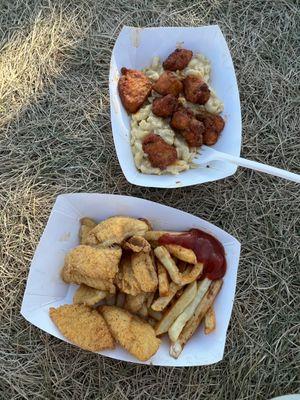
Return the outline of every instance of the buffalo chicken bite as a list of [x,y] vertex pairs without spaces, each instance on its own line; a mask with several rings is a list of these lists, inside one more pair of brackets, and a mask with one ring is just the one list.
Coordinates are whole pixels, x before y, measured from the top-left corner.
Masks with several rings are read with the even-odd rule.
[[178,105],[178,101],[176,97],[171,94],[158,98],[154,99],[152,106],[152,111],[156,116],[165,118],[171,116],[174,112]]
[[122,75],[119,80],[118,85],[119,94],[124,107],[128,113],[134,113],[138,111],[147,99],[151,92],[152,84],[148,77],[141,71],[122,68],[121,71]]
[[179,70],[183,70],[188,64],[192,58],[193,54],[193,52],[189,50],[183,49],[176,49],[175,51],[171,53],[163,63],[163,68],[166,70],[175,71]]
[[174,163],[177,159],[177,152],[174,146],[167,144],[160,136],[153,133],[151,133],[144,138],[142,147],[144,152],[148,155],[149,160],[152,166],[157,168],[164,169],[168,166]]
[[184,79],[183,83],[184,89],[184,94],[186,98],[189,102],[202,105],[204,104],[209,100],[210,96],[210,91],[207,84],[200,78],[193,76],[188,76]]
[[165,71],[154,84],[153,86],[153,90],[162,95],[173,94],[171,95],[177,96],[179,95],[183,88],[182,82],[179,80],[175,73],[174,73],[170,71]]

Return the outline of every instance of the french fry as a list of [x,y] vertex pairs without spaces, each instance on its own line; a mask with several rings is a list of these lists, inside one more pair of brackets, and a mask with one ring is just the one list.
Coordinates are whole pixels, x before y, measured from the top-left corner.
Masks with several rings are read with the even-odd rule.
[[125,297],[126,297],[125,293],[119,291],[117,295],[116,302],[116,306],[123,308],[125,303]]
[[205,315],[204,320],[204,331],[206,335],[211,333],[215,330],[216,326],[216,321],[215,314],[213,306],[211,306]]
[[168,244],[163,246],[168,250],[171,255],[182,261],[186,262],[190,264],[195,264],[197,263],[197,259],[195,253],[190,249],[185,248],[179,245],[173,244]]
[[175,284],[174,282],[171,282],[169,291],[167,296],[160,297],[155,300],[151,306],[152,310],[157,311],[163,311],[167,306],[173,298],[175,294],[180,288],[180,286]]
[[148,313],[150,317],[151,317],[157,321],[160,321],[161,320],[163,316],[162,312],[156,311],[155,311],[150,308],[149,310],[148,308]]
[[156,247],[158,244],[158,239],[163,235],[167,233],[174,235],[176,235],[184,233],[185,232],[180,232],[162,231],[155,231],[149,230],[151,231],[147,231],[144,236],[147,241],[151,243],[151,245]]
[[74,304],[85,304],[91,306],[95,305],[97,303],[105,298],[108,294],[108,292],[92,288],[83,284],[81,284],[74,294],[73,301]]
[[172,342],[175,342],[178,338],[180,334],[188,320],[192,317],[197,307],[201,301],[210,286],[211,282],[207,277],[202,281],[198,282],[197,294],[193,300],[189,305],[176,319],[170,327],[168,331],[168,334]]
[[151,246],[150,244],[144,237],[140,236],[132,236],[132,237],[125,241],[122,246],[125,249],[130,250],[136,253],[143,252],[149,253],[151,250]]
[[111,294],[107,296],[106,299],[106,304],[109,305],[115,305],[116,301],[116,294]]
[[177,340],[171,345],[170,350],[170,355],[175,358],[178,358],[182,351],[184,346],[187,342],[192,336],[195,332],[208,310],[212,305],[214,301],[222,286],[223,280],[221,279],[212,282],[209,289],[206,293],[202,300],[198,305],[193,315],[190,319],[186,324],[180,334]]
[[169,282],[168,275],[167,271],[163,265],[158,260],[157,264],[158,284],[159,292],[159,296],[165,296],[168,294],[169,290]]
[[192,282],[197,279],[197,278],[201,273],[203,269],[203,263],[196,263],[191,269],[184,272],[185,273],[180,273],[175,263],[167,249],[163,245],[155,248],[154,252],[156,256],[159,260],[164,266],[167,270],[172,280],[177,284],[182,286]]
[[142,307],[145,301],[147,295],[146,293],[142,293],[135,296],[134,296],[127,294],[126,297],[124,308],[133,313],[137,313]]
[[168,331],[169,328],[175,320],[185,309],[193,300],[196,295],[197,291],[197,283],[192,281],[187,287],[182,295],[171,308],[167,311],[163,317],[159,322],[156,328],[156,335],[160,335]]

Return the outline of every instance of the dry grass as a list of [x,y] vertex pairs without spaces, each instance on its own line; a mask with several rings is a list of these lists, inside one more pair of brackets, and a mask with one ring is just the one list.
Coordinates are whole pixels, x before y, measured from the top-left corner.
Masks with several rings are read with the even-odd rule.
[[[234,61],[240,88],[244,130],[242,155],[299,172],[299,95],[296,89],[299,75],[299,54],[297,50],[297,33],[299,29],[299,10],[296,2],[255,0],[234,2],[222,1],[106,1],[80,0],[57,2],[49,0],[1,0],[0,5],[0,161],[0,225],[2,258],[0,262],[0,399],[183,399],[269,399],[274,395],[299,392],[299,230],[299,189],[296,184],[241,169],[234,176],[226,180],[191,188],[165,191],[133,187],[125,181],[116,158],[111,135],[108,102],[108,74],[110,54],[115,39],[122,25],[197,25],[218,23],[227,37]],[[56,195],[68,191],[81,191],[119,193],[142,197],[177,207],[208,219],[235,235],[242,243],[242,255],[239,272],[236,299],[223,361],[210,367],[181,369],[146,367],[122,363],[85,352],[52,338],[27,323],[19,313],[30,261]]]

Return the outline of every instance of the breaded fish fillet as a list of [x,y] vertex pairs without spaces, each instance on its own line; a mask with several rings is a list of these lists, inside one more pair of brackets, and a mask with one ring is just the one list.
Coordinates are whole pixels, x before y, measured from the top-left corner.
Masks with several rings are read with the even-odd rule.
[[114,349],[114,340],[103,317],[95,310],[85,305],[71,304],[73,305],[64,305],[57,308],[50,308],[49,313],[52,320],[63,335],[69,340],[78,346],[84,349],[96,352],[105,349]]
[[112,245],[113,244],[119,244],[128,238],[132,236],[144,236],[145,232],[149,230],[148,224],[144,221],[129,217],[116,216],[107,219],[99,223],[96,227],[91,230],[86,239],[86,244],[101,244],[103,247]]
[[130,256],[123,256],[120,263],[119,267],[119,271],[116,276],[115,281],[116,284],[120,290],[121,291],[127,294],[129,294],[135,296],[142,293],[143,292],[138,282],[133,273]]
[[152,253],[147,253],[142,252],[138,253],[132,253],[131,259],[131,263],[133,274],[141,289],[145,292],[155,292],[158,285],[158,279],[154,262],[154,258]]
[[87,217],[85,217],[80,220],[80,224],[81,224],[79,232],[80,244],[86,244],[86,238],[91,230],[98,224],[93,220]]
[[83,304],[91,306],[95,305],[97,303],[105,298],[108,294],[108,292],[96,289],[85,285],[86,284],[81,284],[74,294],[73,301],[74,304]]
[[99,309],[108,325],[111,332],[116,341],[130,353],[140,360],[145,361],[155,354],[159,347],[161,341],[155,336],[155,332],[153,328],[150,324],[135,316],[125,310],[115,306],[101,306]]
[[101,290],[108,290],[112,292],[114,287],[112,282],[118,271],[118,265],[121,258],[122,252],[121,248],[117,247],[105,248],[98,248],[85,245],[80,245],[69,252],[65,258],[65,263],[62,272],[62,279],[67,283],[75,283],[79,284],[83,283],[91,287]]

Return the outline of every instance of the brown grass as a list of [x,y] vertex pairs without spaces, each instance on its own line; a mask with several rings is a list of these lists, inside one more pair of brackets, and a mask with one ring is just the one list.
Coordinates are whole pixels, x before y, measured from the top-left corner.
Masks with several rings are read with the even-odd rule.
[[[122,25],[197,25],[218,23],[225,34],[234,60],[240,89],[243,119],[243,156],[299,172],[299,99],[297,91],[299,60],[297,37],[299,30],[299,9],[294,1],[265,1],[255,0],[235,2],[221,1],[106,1],[80,0],[66,1],[1,0],[0,5],[0,233],[1,240],[0,281],[0,399],[176,399],[195,399],[266,400],[276,395],[299,392],[299,242],[299,187],[295,184],[261,174],[240,169],[232,178],[191,188],[172,190],[147,189],[132,186],[126,182],[115,155],[110,126],[108,88],[108,74],[111,49]],[[227,230],[242,242],[242,254],[238,277],[237,293],[223,361],[213,366],[184,369],[146,367],[123,363],[82,351],[47,335],[27,323],[19,313],[31,259],[55,198],[60,193],[73,191],[107,192],[142,197],[180,208],[205,218]]]

